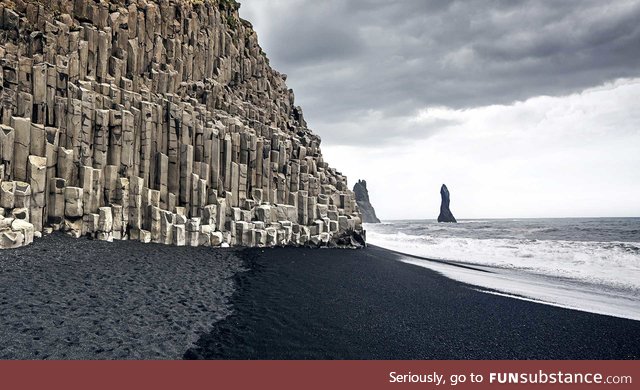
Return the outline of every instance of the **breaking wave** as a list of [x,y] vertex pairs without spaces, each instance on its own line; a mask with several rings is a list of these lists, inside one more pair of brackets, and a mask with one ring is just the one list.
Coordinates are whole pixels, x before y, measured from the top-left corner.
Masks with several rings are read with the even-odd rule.
[[[634,231],[633,226],[628,226],[630,220],[624,220],[625,228],[616,233],[610,231],[602,232],[604,228],[611,230],[611,223],[600,221],[603,226],[600,232],[592,223],[582,227],[574,221],[564,224],[556,220],[550,223],[556,226],[545,226],[545,222],[488,220],[490,221],[466,221],[458,225],[447,225],[426,221],[400,222],[383,225],[367,225],[367,241],[371,244],[408,254],[434,259],[448,260],[502,268],[515,269],[548,276],[566,278],[578,281],[640,291],[640,241],[595,241],[589,239],[616,238],[636,238],[627,234]],[[577,239],[572,240],[566,238],[574,234]],[[634,218],[632,223],[640,224],[640,220]],[[585,236],[583,232],[588,232],[591,236]],[[563,238],[554,240],[554,236]]]

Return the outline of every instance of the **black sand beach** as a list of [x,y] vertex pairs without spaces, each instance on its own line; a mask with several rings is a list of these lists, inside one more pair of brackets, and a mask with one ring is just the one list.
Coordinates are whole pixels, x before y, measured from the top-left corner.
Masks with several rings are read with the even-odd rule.
[[125,241],[114,243],[70,238],[59,233],[36,240],[32,245],[18,249],[0,251],[0,359],[179,359],[200,334],[211,329],[212,324],[231,313],[227,301],[233,290],[232,276],[243,266],[241,260],[234,254],[238,251],[223,249],[174,247]]
[[373,246],[363,250],[255,249],[182,248],[126,242],[111,243],[69,238],[57,234],[40,239],[28,247],[0,252],[0,359],[302,359],[640,359],[640,322],[569,310],[477,292],[472,287],[448,279],[428,269],[398,262],[394,253]]
[[393,253],[380,248],[370,247],[363,250],[250,249],[244,252],[250,271],[237,275],[238,290],[231,300],[235,313],[215,325],[213,331],[199,339],[196,347],[186,353],[184,358],[199,359],[635,359],[640,358],[640,322],[570,310],[478,292],[470,286],[448,279],[430,270],[397,261]]

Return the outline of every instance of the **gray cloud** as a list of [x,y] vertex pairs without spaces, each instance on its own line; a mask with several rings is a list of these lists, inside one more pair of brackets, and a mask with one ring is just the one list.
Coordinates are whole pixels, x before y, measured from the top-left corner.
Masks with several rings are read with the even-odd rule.
[[[441,105],[457,108],[509,103],[540,95],[560,95],[578,91],[616,78],[639,76],[640,66],[640,0],[605,2],[598,0],[531,1],[483,0],[472,1],[422,0],[389,1],[385,0],[244,0],[240,15],[253,22],[260,36],[260,41],[275,68],[289,75],[288,84],[294,89],[311,127],[321,131],[324,139],[335,144],[357,144],[359,138],[348,134],[367,132],[367,139],[379,142],[408,135],[425,138],[433,133],[433,129],[405,124],[395,127],[391,124],[408,118],[421,108]],[[365,129],[354,130],[363,117],[369,117]],[[370,119],[374,111],[384,120]],[[345,127],[352,130],[345,135]]]

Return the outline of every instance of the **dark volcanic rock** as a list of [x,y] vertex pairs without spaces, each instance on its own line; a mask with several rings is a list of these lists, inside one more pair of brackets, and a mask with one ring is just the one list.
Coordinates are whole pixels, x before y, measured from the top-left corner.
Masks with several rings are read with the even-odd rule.
[[440,191],[441,197],[441,201],[440,214],[438,217],[438,222],[443,222],[458,223],[450,210],[450,195],[448,189],[445,184],[443,184]]
[[365,180],[359,180],[354,186],[353,190],[356,197],[356,201],[361,213],[362,218],[362,222],[367,223],[380,223],[380,221],[377,217],[374,209],[369,200],[369,196]]

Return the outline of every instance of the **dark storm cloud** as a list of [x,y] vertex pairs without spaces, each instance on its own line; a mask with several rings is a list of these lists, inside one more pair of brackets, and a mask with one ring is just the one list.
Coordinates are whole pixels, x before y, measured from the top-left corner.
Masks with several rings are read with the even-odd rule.
[[[288,84],[293,87],[312,127],[322,127],[322,134],[333,143],[355,143],[357,139],[337,126],[369,120],[368,137],[382,141],[396,137],[393,124],[427,106],[444,106],[460,108],[509,103],[540,95],[560,95],[578,91],[621,77],[636,77],[640,71],[640,0],[608,2],[599,0],[531,1],[478,0],[474,1],[416,0],[393,1],[385,0],[244,0],[240,14],[254,22],[262,44],[275,68],[289,75]],[[432,127],[409,129],[405,123],[397,130],[424,138],[433,132]]]

